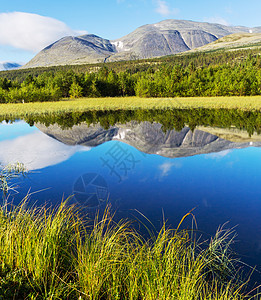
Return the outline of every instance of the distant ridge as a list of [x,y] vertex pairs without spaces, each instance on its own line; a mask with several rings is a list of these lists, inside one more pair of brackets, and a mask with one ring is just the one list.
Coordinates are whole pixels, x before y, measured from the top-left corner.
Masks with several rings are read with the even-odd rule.
[[261,33],[236,33],[229,35],[219,39],[211,43],[205,45],[201,47],[190,50],[190,52],[199,52],[210,51],[214,51],[222,49],[233,50],[239,49],[241,48],[250,49],[261,46]]
[[20,67],[21,67],[21,65],[17,63],[13,62],[0,62],[0,71],[10,70],[12,69],[16,69]]
[[75,64],[96,63],[125,60],[142,59],[157,57],[180,53],[204,46],[226,36],[237,33],[261,33],[261,27],[250,28],[241,26],[228,26],[203,22],[199,22],[180,20],[174,20],[170,19],[158,23],[141,26],[131,33],[119,39],[111,41],[91,34],[75,37],[65,37],[53,43],[41,51],[29,62],[23,68],[40,67]]

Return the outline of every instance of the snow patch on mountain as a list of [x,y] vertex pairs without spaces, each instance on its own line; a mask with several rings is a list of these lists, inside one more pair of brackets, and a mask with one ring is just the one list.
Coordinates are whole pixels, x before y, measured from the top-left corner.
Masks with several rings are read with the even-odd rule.
[[117,48],[115,49],[119,52],[124,51],[130,51],[129,47],[128,49],[124,47],[124,43],[121,41],[117,41],[115,42],[111,42],[111,44],[112,44]]

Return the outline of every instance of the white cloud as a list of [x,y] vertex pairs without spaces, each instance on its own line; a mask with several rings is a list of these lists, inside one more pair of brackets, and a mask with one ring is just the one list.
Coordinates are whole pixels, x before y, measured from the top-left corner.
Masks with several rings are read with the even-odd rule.
[[11,140],[7,140],[0,142],[0,164],[5,165],[11,164],[16,162],[23,163],[28,170],[35,170],[40,169],[60,163],[68,159],[77,152],[82,151],[87,151],[91,149],[89,147],[79,146],[69,146],[62,143],[46,135],[41,132],[36,132]]
[[85,31],[81,31],[73,30],[64,23],[56,19],[42,16],[35,14],[20,12],[12,12],[10,13],[0,13],[0,44],[5,45],[12,46],[17,48],[34,52],[37,52],[41,50],[58,39],[68,35],[78,35],[88,33]]
[[182,165],[176,162],[172,162],[168,161],[166,162],[165,162],[160,165],[159,166],[160,172],[161,170],[160,177],[161,178],[169,175],[170,172],[173,167],[178,168],[182,167],[180,166]]
[[177,9],[171,9],[166,1],[162,0],[156,0],[156,6],[157,4],[156,11],[156,12],[163,16],[165,16],[165,17],[170,15],[174,15],[178,13],[180,11]]
[[230,22],[227,22],[224,18],[217,16],[213,16],[215,17],[205,18],[204,17],[204,21],[207,22],[211,23],[215,23],[227,26],[231,25],[228,23]]

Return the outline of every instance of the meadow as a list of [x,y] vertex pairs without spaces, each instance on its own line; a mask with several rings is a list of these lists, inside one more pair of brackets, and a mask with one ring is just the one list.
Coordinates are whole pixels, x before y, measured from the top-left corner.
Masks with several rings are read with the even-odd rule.
[[0,104],[0,117],[6,117],[16,118],[44,114],[77,112],[81,112],[95,110],[121,110],[154,109],[196,109],[200,108],[213,109],[236,109],[248,111],[261,109],[261,96],[246,96],[242,97],[202,97],[180,98],[150,98],[128,97],[96,98],[83,98],[59,101],[51,102],[43,102],[8,104]]

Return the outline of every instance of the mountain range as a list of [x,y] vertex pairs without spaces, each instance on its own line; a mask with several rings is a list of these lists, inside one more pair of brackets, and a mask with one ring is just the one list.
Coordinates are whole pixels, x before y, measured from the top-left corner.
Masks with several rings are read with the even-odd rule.
[[0,62],[0,71],[10,70],[12,69],[16,69],[20,67],[21,67],[21,65],[17,63],[13,62]]
[[41,51],[29,62],[23,68],[42,67],[60,65],[65,65],[108,62],[124,60],[142,59],[165,56],[180,53],[204,46],[226,36],[233,34],[244,33],[252,34],[261,33],[261,27],[250,28],[241,26],[228,26],[203,22],[199,22],[180,20],[165,20],[155,24],[144,25],[124,37],[114,40],[110,40],[99,37],[93,34],[88,34],[76,37],[68,36],[61,39],[48,46]]
[[257,147],[261,147],[261,136],[255,135],[250,139],[247,132],[234,129],[206,128],[201,127],[192,131],[189,127],[184,127],[181,131],[171,130],[163,131],[162,125],[158,123],[142,122],[140,123],[133,121],[125,124],[117,124],[106,130],[98,124],[87,125],[83,123],[79,125],[75,125],[69,129],[63,129],[56,124],[48,126],[39,123],[35,125],[39,130],[51,137],[67,145],[79,145],[89,147],[95,147],[112,140],[120,141],[126,143],[147,154],[156,154],[162,156],[171,158],[178,157],[184,157],[202,154],[213,153],[228,150],[246,148],[252,146]]

